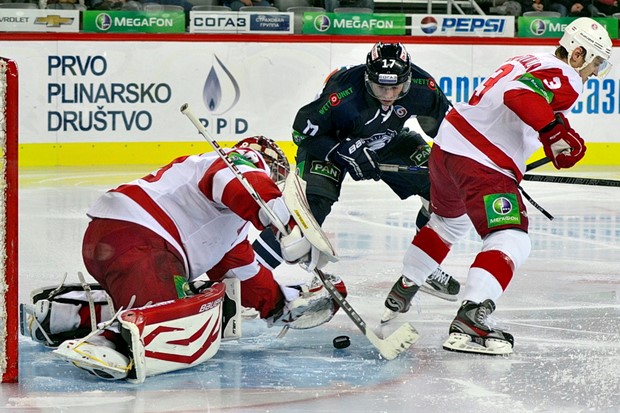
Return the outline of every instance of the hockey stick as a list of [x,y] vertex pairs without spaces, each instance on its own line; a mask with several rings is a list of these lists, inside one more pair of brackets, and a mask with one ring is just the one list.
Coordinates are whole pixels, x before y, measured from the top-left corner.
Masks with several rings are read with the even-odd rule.
[[586,185],[597,186],[616,187],[620,187],[620,181],[614,180],[604,179],[588,178],[576,177],[558,176],[536,175],[524,175],[524,180],[530,181],[543,182],[560,183],[571,184]]
[[[572,184],[596,186],[620,187],[620,181],[616,180],[591,178],[575,177],[559,176],[537,175],[530,174],[524,175],[523,179],[529,181],[542,182],[559,183]],[[546,157],[528,165],[526,171],[528,171],[552,161]]]
[[[384,358],[391,360],[418,340],[419,335],[415,329],[408,323],[406,323],[388,337],[384,339],[379,338],[376,334],[366,327],[366,324],[359,315],[319,269],[314,269],[315,274],[319,277],[327,290],[334,300],[345,312],[349,317],[363,333]],[[191,111],[187,103],[181,106],[181,112],[188,117],[201,134],[210,144],[219,156],[232,171],[248,192],[255,199],[259,206],[270,218],[279,231],[286,234],[288,232],[279,221],[272,210],[262,199],[256,191],[239,170],[227,157],[225,153],[217,142],[210,135],[199,120]]]
[[390,360],[394,359],[403,351],[407,349],[418,340],[420,336],[413,326],[409,322],[405,323],[401,326],[389,336],[383,339],[378,337],[372,330],[368,328],[366,323],[334,286],[326,277],[324,273],[318,269],[313,270],[319,277],[334,300],[345,312],[354,323],[385,359]]
[[379,163],[378,166],[380,171],[385,172],[401,172],[412,173],[423,172],[428,171],[428,167],[422,166],[412,166],[392,164],[387,164]]
[[[378,165],[379,169],[383,172],[397,172],[414,173],[427,171],[430,169],[425,166],[414,166],[391,164],[387,164],[379,163]],[[550,159],[545,157],[526,165],[526,172],[544,165],[552,161]]]

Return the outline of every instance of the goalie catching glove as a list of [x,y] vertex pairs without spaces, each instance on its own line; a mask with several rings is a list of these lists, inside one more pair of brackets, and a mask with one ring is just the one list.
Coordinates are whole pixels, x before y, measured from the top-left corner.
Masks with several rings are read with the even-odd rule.
[[380,170],[378,164],[379,161],[376,152],[369,148],[363,140],[348,138],[340,144],[335,155],[337,161],[345,166],[346,169],[355,181],[372,179],[376,181],[380,180]]
[[539,131],[539,138],[542,144],[545,154],[552,162],[556,169],[569,168],[573,166],[584,157],[586,151],[586,147],[583,139],[579,136],[575,130],[571,128],[567,119],[561,113],[557,113],[555,120]]

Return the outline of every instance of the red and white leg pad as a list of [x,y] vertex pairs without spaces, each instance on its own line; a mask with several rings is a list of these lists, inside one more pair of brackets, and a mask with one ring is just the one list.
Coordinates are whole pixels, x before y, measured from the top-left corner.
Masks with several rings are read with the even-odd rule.
[[226,287],[220,283],[203,291],[198,295],[122,312],[119,317],[122,332],[130,345],[134,363],[132,374],[126,380],[136,383],[141,383],[149,376],[192,367],[202,363],[213,357],[219,349],[221,341],[222,307]]
[[[187,368],[203,363],[214,356],[219,349],[221,341],[222,313],[226,286],[222,283],[218,283],[196,295],[134,309],[122,311],[112,320],[100,326],[98,330],[80,340],[68,340],[61,344],[53,353],[60,358],[100,378],[117,380],[124,379],[133,383],[141,383],[149,376]],[[128,344],[131,354],[122,354],[103,335],[103,330],[117,331],[120,322],[120,333]]]

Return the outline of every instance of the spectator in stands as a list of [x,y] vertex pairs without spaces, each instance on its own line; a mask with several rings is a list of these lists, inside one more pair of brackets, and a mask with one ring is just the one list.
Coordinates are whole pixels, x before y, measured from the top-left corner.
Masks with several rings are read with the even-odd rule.
[[125,0],[92,0],[91,5],[88,9],[97,10],[122,10],[125,5]]
[[592,6],[590,6],[593,17],[601,16],[605,15],[606,16],[611,16],[616,13],[620,13],[620,8],[618,4],[618,0],[593,0]]
[[509,0],[497,6],[488,8],[490,14],[500,15],[513,16],[517,17],[522,15],[522,6],[520,2],[515,0]]
[[337,8],[343,7],[362,8],[366,8],[374,11],[374,0],[324,0],[324,7],[327,12],[333,12]]
[[591,6],[590,1],[582,0],[558,0],[557,6],[560,13],[562,17],[587,17],[591,16],[590,8]]
[[522,0],[523,12],[534,11],[539,11],[537,12],[546,11],[554,11],[560,13],[561,16],[565,16],[567,12],[567,7],[555,0]]
[[230,7],[232,11],[238,11],[241,7],[248,6],[271,6],[273,5],[266,0],[224,0],[222,5]]
[[194,4],[187,0],[143,0],[143,4],[145,5],[151,3],[166,5],[172,5],[184,7],[183,8],[186,13],[189,13],[194,5]]

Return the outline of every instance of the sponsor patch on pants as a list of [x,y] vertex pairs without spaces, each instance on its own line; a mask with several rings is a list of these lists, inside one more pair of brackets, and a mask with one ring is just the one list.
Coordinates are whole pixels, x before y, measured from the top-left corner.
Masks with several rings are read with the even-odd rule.
[[492,194],[484,196],[484,201],[488,227],[491,228],[504,225],[519,225],[521,222],[521,215],[519,206],[516,195],[511,193],[506,193],[504,194]]

